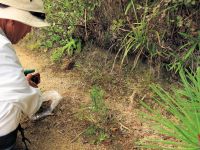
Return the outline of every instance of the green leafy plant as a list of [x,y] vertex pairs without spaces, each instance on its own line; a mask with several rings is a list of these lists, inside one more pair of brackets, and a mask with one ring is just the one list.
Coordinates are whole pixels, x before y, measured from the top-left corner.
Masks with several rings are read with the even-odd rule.
[[93,125],[91,125],[86,129],[85,134],[85,135],[89,136],[96,135],[97,129],[97,127]]
[[53,3],[49,0],[45,0],[45,10],[47,13],[47,18],[48,20],[51,24],[51,26],[43,30],[47,33],[49,34],[45,34],[44,41],[45,44],[47,39],[54,43],[52,44],[55,46],[59,45],[59,42],[62,40],[69,39],[72,35],[73,32],[77,25],[83,25],[93,17],[93,12],[96,7],[100,6],[100,1],[98,0],[87,0],[89,1],[81,0],[57,0]]
[[100,6],[100,1],[98,0],[87,0],[89,1],[81,0],[56,0],[53,2],[49,0],[44,0],[45,6],[45,10],[47,14],[47,19],[51,24],[52,25],[47,28],[43,29],[39,31],[42,32],[41,40],[43,48],[51,50],[52,49],[54,50],[52,54],[51,58],[54,62],[58,62],[65,55],[71,56],[75,53],[81,51],[82,46],[81,41],[78,37],[74,37],[74,32],[78,25],[79,26],[85,26],[86,29],[87,23],[87,22],[93,18],[93,12],[96,7]]
[[[195,52],[198,51],[200,51],[200,30],[198,33],[198,36],[196,37],[193,36],[185,33],[180,33],[180,35],[182,35],[187,41],[188,42],[179,48],[179,49],[182,53],[182,54],[181,58],[178,54],[180,53],[174,54],[173,54],[175,58],[175,61],[170,64],[169,67],[170,65],[170,70],[175,70],[175,72],[178,72],[181,68],[186,66],[189,60],[191,62],[194,60],[196,60],[193,62],[198,62],[198,57],[200,56],[195,56]],[[194,63],[189,63],[194,65],[196,66],[189,66],[193,68],[194,68],[199,64]]]
[[81,51],[82,46],[81,45],[81,41],[77,39],[70,38],[70,39],[65,41],[67,41],[67,44],[64,46],[60,48],[55,49],[51,56],[51,60],[54,62],[60,61],[64,54],[68,54],[66,55],[71,56],[75,53],[80,53]]
[[[122,54],[121,63],[121,67],[129,54],[135,54],[135,58],[134,60],[132,69],[134,69],[136,66],[141,55],[145,53],[146,51],[151,54],[153,50],[152,51],[153,47],[155,50],[155,44],[151,43],[149,37],[150,34],[155,34],[156,37],[156,31],[150,30],[149,25],[150,20],[151,20],[156,16],[159,14],[157,6],[153,9],[153,13],[149,15],[149,11],[148,0],[146,0],[144,6],[141,5],[137,3],[133,0],[131,0],[128,4],[125,11],[125,13],[127,16],[130,11],[131,13],[134,17],[133,17],[135,22],[134,22],[130,24],[129,22],[129,26],[130,28],[127,32],[121,43],[121,46],[115,58],[115,62],[119,54]],[[142,14],[140,14],[141,12],[142,10]]]
[[134,4],[133,0],[131,0],[131,1],[128,5],[125,13],[127,14],[131,6],[132,6],[136,21],[136,23],[134,23],[131,25],[131,29],[130,32],[128,32],[122,42],[122,46],[121,49],[124,49],[123,54],[121,62],[121,66],[123,64],[125,59],[130,52],[133,53],[133,52],[136,53],[136,57],[133,66],[134,69],[140,56],[143,50],[147,44],[148,43],[147,34],[147,23],[146,19],[147,7],[147,0],[144,9],[144,13],[142,18],[139,22],[138,16],[136,10],[135,4]]
[[136,56],[133,67],[134,69],[140,56],[141,55],[146,43],[149,41],[147,41],[146,30],[146,23],[144,22],[142,22],[136,25],[137,26],[132,27],[132,29],[125,37],[122,43],[122,49],[124,49],[121,62],[121,66],[123,64],[125,59],[128,55],[130,53],[136,53]]
[[93,138],[93,142],[94,144],[98,144],[101,143],[109,138],[109,135],[101,128],[95,125],[91,125],[85,130],[84,135],[91,138],[92,136]]
[[172,93],[167,92],[159,86],[153,85],[151,87],[158,97],[153,100],[159,105],[160,109],[154,109],[142,101],[143,106],[148,110],[149,110],[150,114],[144,114],[144,118],[150,120],[155,123],[154,128],[155,132],[164,136],[166,140],[162,139],[147,139],[142,142],[142,147],[149,148],[166,149],[185,150],[183,149],[192,150],[196,150],[200,149],[200,111],[199,113],[200,107],[200,67],[194,74],[187,72],[186,74],[183,70],[180,70],[180,75],[182,82],[182,88],[180,89],[175,88]]
[[[158,64],[161,66],[165,64],[172,70],[176,72],[182,67],[186,68],[190,67],[195,69],[195,68],[199,63],[198,59],[199,55],[197,45],[194,51],[194,48],[197,43],[191,41],[199,41],[193,39],[198,37],[189,38],[188,42],[191,44],[186,43],[186,37],[182,35],[185,39],[181,38],[177,32],[188,31],[187,35],[192,35],[196,34],[197,26],[195,22],[195,15],[197,15],[199,11],[199,1],[195,0],[189,0],[157,1],[151,1],[145,0],[143,1],[129,0],[127,6],[125,10],[126,20],[121,24],[114,20],[112,25],[113,31],[118,28],[124,32],[122,38],[118,38],[118,41],[121,41],[121,45],[116,55],[113,65],[113,69],[117,59],[120,58],[121,62],[121,68],[125,62],[130,63],[127,58],[133,53],[134,59],[132,69],[134,69],[138,63],[139,58],[143,56],[148,59],[149,64],[155,66],[157,61],[164,62],[166,63],[162,64]],[[190,16],[186,16],[187,12],[191,12],[195,10]],[[180,45],[184,43],[184,46]]]
[[108,134],[102,131],[101,131],[98,137],[97,142],[100,143],[106,140],[106,138],[107,140],[109,136],[108,135]]

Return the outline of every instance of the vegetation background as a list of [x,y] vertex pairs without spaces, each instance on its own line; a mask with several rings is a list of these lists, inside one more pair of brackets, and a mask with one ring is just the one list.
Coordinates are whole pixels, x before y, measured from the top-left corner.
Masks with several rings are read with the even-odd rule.
[[62,57],[67,55],[70,56],[81,51],[86,43],[91,42],[107,50],[110,50],[116,52],[116,59],[121,59],[121,67],[125,64],[128,56],[131,55],[135,57],[132,66],[135,69],[139,58],[146,59],[150,65],[159,65],[164,66],[168,69],[177,72],[180,68],[182,66],[186,68],[195,69],[199,64],[199,50],[200,45],[199,41],[200,37],[199,28],[199,0],[145,0],[141,1],[133,0],[105,0],[101,1],[97,0],[90,0],[86,1],[82,0],[60,0],[52,3],[50,0],[45,0],[47,16],[48,21],[52,24],[52,26],[43,30],[42,34],[40,33],[38,40],[43,39],[35,43],[34,47],[42,47],[48,50],[53,50],[51,59],[54,61],[60,61]]
[[[187,149],[199,149],[200,122],[199,119],[198,103],[200,98],[200,76],[198,67],[200,63],[200,0],[53,0],[45,0],[45,9],[47,13],[47,20],[52,24],[48,28],[40,30],[36,30],[27,39],[29,49],[39,49],[51,55],[51,61],[58,65],[63,63],[64,58],[74,59],[86,50],[89,45],[94,45],[116,56],[111,58],[112,64],[110,68],[111,73],[115,67],[119,64],[120,69],[130,72],[134,71],[141,62],[146,64],[155,71],[159,75],[161,71],[168,72],[169,70],[171,76],[175,75],[181,83],[175,91],[169,93],[158,86],[151,86],[156,95],[155,101],[162,111],[156,111],[151,108],[152,104],[141,103],[150,113],[145,113],[151,121],[155,122],[156,126],[160,125],[156,130],[160,134],[164,135],[164,138],[169,140],[146,140],[147,145],[139,143],[138,145],[150,148],[161,148],[182,149],[187,147]],[[105,125],[102,121],[102,114],[106,114],[108,110],[102,100],[102,91],[95,86],[92,92],[92,106],[85,113],[90,116],[89,121],[94,120],[94,118],[98,118],[95,122],[96,126],[91,125],[87,131],[90,134],[98,130],[100,138],[97,142],[106,139],[108,136],[106,132]],[[95,113],[90,114],[95,110]],[[101,95],[97,96],[95,99],[95,95]]]

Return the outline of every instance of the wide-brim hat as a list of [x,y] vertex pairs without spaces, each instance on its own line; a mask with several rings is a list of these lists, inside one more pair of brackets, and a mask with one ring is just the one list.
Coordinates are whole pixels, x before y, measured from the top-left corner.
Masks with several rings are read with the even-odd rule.
[[6,6],[7,7],[0,7],[0,18],[5,19],[9,19],[17,21],[30,26],[35,27],[44,27],[49,26],[49,23],[45,21],[45,14],[43,8],[43,2],[40,0],[0,0],[0,4],[2,4]]

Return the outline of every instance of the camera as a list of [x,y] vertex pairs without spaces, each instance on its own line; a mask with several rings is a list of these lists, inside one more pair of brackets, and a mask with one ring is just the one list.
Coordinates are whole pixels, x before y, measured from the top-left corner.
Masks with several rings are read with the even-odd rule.
[[35,75],[31,78],[31,82],[32,81],[37,84],[39,84],[40,80],[40,76],[41,75],[37,74]]

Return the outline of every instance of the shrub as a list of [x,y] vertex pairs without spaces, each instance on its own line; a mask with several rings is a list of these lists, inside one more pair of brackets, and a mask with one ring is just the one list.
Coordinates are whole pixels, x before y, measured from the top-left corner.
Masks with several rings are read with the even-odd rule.
[[60,59],[64,54],[66,54],[70,56],[76,52],[74,51],[80,51],[82,44],[80,43],[81,41],[78,37],[74,37],[73,33],[76,27],[79,26],[83,26],[87,29],[87,21],[89,21],[93,16],[93,12],[96,7],[100,5],[100,1],[98,0],[91,0],[87,1],[83,0],[57,0],[53,2],[49,0],[45,0],[45,9],[47,13],[47,19],[51,24],[51,26],[47,28],[43,29],[44,36],[42,38],[42,46],[45,48],[50,49],[54,49],[54,52],[52,54],[52,60],[56,61]]

